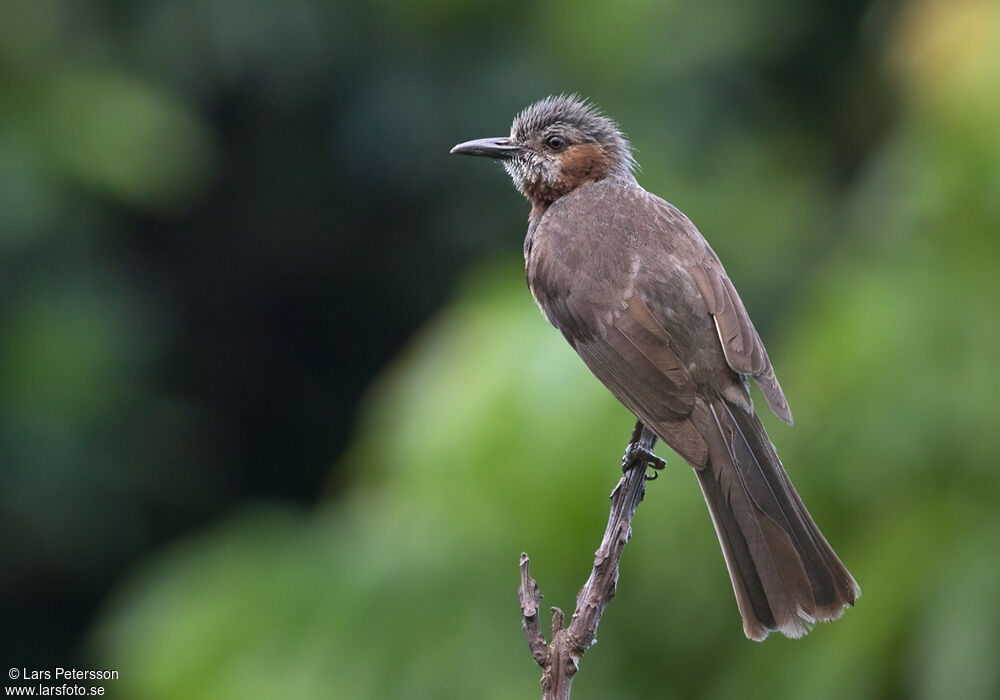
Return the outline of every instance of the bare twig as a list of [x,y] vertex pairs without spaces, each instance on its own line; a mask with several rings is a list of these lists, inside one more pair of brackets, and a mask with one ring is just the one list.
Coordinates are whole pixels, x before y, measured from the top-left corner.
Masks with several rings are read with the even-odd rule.
[[663,463],[651,454],[657,437],[639,421],[623,458],[623,476],[611,494],[611,509],[608,524],[601,544],[597,551],[590,576],[577,596],[576,608],[567,628],[562,610],[552,607],[552,643],[546,644],[540,627],[539,608],[542,595],[535,581],[530,575],[530,562],[526,553],[521,553],[519,598],[522,610],[524,632],[534,659],[543,669],[542,683],[544,700],[565,700],[569,698],[573,678],[579,667],[579,660],[595,641],[598,624],[610,600],[615,594],[621,556],[625,545],[631,536],[631,520],[638,505],[644,496],[647,466],[663,467]]

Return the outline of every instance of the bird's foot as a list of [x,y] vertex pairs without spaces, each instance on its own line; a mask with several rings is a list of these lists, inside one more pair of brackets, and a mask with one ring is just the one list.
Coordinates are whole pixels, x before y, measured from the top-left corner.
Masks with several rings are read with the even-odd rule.
[[625,472],[632,468],[643,466],[657,470],[646,476],[647,480],[655,480],[658,476],[658,471],[666,468],[666,461],[656,456],[652,451],[641,444],[636,442],[632,442],[628,446],[622,460],[622,471]]

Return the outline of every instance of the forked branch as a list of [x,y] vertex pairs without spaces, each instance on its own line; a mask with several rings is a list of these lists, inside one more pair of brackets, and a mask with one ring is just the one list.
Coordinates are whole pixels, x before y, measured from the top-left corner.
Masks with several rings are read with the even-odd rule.
[[631,520],[644,495],[646,481],[651,478],[646,476],[647,465],[662,468],[663,462],[652,455],[657,437],[639,422],[623,457],[623,476],[611,494],[611,508],[608,523],[600,546],[596,552],[591,574],[577,596],[576,607],[569,625],[565,625],[564,613],[557,607],[552,607],[552,642],[547,644],[541,630],[539,609],[542,596],[537,584],[530,574],[530,561],[526,553],[521,553],[519,598],[522,610],[524,632],[533,657],[543,670],[542,683],[544,700],[564,700],[570,697],[571,686],[581,658],[596,640],[596,632],[603,613],[616,591],[621,556],[625,545],[631,537]]

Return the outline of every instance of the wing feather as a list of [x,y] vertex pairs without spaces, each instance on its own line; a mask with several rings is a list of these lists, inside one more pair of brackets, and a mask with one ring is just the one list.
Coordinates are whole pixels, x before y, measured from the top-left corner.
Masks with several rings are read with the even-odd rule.
[[689,417],[695,402],[697,387],[690,374],[671,347],[669,337],[637,294],[628,297],[624,309],[613,315],[611,322],[605,325],[605,332],[576,344],[577,351],[594,374],[608,387],[611,392],[680,455],[695,466],[704,465],[707,459],[707,446]]
[[712,253],[698,264],[690,266],[689,271],[703,297],[716,325],[716,329],[728,365],[736,372],[754,377],[773,412],[786,423],[793,424],[793,418],[764,346],[739,295],[718,259]]

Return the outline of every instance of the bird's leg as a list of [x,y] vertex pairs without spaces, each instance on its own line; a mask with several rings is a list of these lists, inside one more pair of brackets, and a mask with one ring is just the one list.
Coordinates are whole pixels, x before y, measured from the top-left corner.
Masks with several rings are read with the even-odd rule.
[[[622,460],[622,469],[624,473],[632,468],[642,466],[643,468],[650,467],[656,470],[661,470],[666,467],[666,461],[656,456],[653,452],[657,436],[643,424],[641,420],[637,420],[635,428]],[[645,477],[649,480],[657,479],[658,473],[654,473]]]

